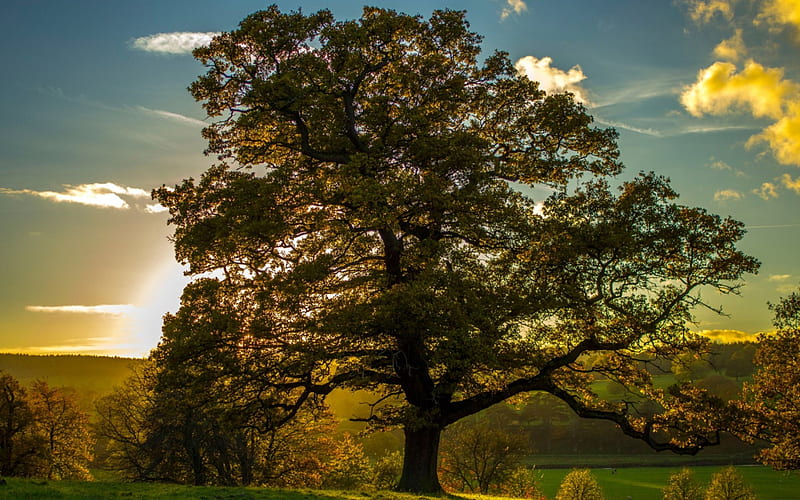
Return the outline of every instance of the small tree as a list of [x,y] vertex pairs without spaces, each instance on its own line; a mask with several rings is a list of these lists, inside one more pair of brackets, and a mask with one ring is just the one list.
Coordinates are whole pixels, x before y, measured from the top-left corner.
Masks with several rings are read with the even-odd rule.
[[693,472],[689,468],[684,468],[677,472],[672,474],[667,485],[663,490],[663,500],[703,500],[703,489],[695,480]]
[[50,387],[46,382],[40,380],[33,383],[30,392],[30,404],[34,419],[33,430],[38,436],[42,446],[38,454],[40,463],[36,475],[52,479],[68,479],[85,480],[92,477],[87,467],[92,458],[94,439],[90,432],[88,415],[79,409],[75,392],[67,389]]
[[604,500],[604,496],[598,482],[590,470],[586,469],[574,469],[565,476],[556,495],[555,500]]
[[103,465],[108,468],[122,473],[127,479],[138,480],[147,479],[151,472],[151,456],[146,445],[152,430],[151,425],[155,423],[148,416],[154,402],[153,387],[153,368],[151,362],[134,367],[131,375],[116,389],[95,402],[95,431],[99,437],[104,438]]
[[331,451],[325,462],[325,471],[321,487],[328,489],[354,489],[370,482],[372,471],[368,459],[364,453],[362,445],[355,440],[351,434],[344,434],[331,439]]
[[704,500],[757,500],[756,496],[750,487],[744,480],[734,467],[729,466],[714,474],[708,487],[705,494]]
[[500,428],[486,418],[477,420],[459,422],[450,427],[444,434],[441,451],[441,462],[440,469],[447,483],[458,485],[460,490],[467,489],[472,492],[488,493],[490,489],[505,481],[507,477],[518,465],[521,458],[532,451],[525,440]]
[[35,458],[38,452],[38,447],[32,435],[33,416],[26,392],[17,379],[6,373],[0,372],[0,475],[5,476],[25,475],[29,468],[30,461]]

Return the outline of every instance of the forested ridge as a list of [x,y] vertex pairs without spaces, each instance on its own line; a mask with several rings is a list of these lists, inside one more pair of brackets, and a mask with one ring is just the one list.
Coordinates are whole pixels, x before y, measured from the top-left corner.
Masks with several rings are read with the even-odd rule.
[[[651,457],[649,463],[706,463],[751,462],[754,449],[731,437],[721,446],[710,448],[697,457],[688,458],[659,454],[637,441],[620,436],[613,430],[613,424],[579,419],[566,406],[546,395],[538,395],[521,402],[498,406],[478,416],[476,421],[489,417],[499,427],[517,436],[524,436],[530,453],[524,460],[539,467],[565,466],[574,461],[576,455],[619,455],[618,459],[611,459],[616,465],[635,464],[643,455]],[[0,353],[0,370],[16,378],[24,385],[43,380],[56,387],[68,387],[75,390],[81,407],[91,414],[95,413],[94,402],[122,384],[132,373],[132,369],[145,363],[145,359],[83,355],[39,355]],[[757,344],[750,342],[714,344],[711,355],[704,359],[686,359],[684,365],[673,367],[679,376],[726,398],[735,397],[744,381],[750,380],[754,367],[752,361]],[[362,423],[350,421],[352,416],[363,417],[369,409],[361,403],[363,396],[338,390],[329,397],[328,403],[336,418],[338,431],[359,436],[366,426]],[[388,451],[400,450],[402,443],[402,434],[398,431],[369,434],[359,438],[368,456],[377,459]],[[624,396],[624,388],[613,382],[600,380],[593,386],[602,396],[612,398]],[[669,367],[661,366],[653,371],[665,370],[654,375],[665,386],[678,381],[671,375],[665,375]],[[585,464],[594,462],[590,457]]]

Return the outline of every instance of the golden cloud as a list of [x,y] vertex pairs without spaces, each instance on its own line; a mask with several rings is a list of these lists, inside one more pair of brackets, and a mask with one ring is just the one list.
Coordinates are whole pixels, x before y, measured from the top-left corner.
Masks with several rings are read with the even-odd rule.
[[732,2],[727,0],[689,0],[689,15],[696,23],[708,23],[718,14],[725,19],[730,21],[733,17],[734,13]]
[[[795,101],[788,105],[789,111],[776,122],[748,140],[747,145],[749,147],[762,142],[768,143],[776,158],[780,163],[790,165],[800,165],[800,101]],[[791,187],[796,191],[800,194],[800,190]]]
[[724,60],[736,62],[740,60],[747,52],[742,36],[742,29],[737,29],[732,37],[719,43],[713,50],[713,54],[719,58]]
[[777,186],[770,182],[765,182],[758,188],[753,190],[752,192],[763,199],[768,200],[772,198],[778,198]]
[[800,28],[800,3],[796,0],[769,0],[764,3],[763,8],[757,20],[759,21],[763,20],[773,25],[791,25],[796,28]]
[[800,86],[788,80],[783,79],[783,70],[779,68],[767,68],[753,61],[748,61],[741,72],[737,74],[735,65],[729,62],[716,62],[707,68],[699,71],[696,84],[685,87],[679,101],[693,115],[699,117],[704,114],[721,115],[737,109],[750,111],[754,117],[764,117],[779,118],[783,116],[784,103],[787,97],[800,92]]
[[800,176],[796,179],[792,179],[792,177],[788,174],[783,174],[781,179],[783,184],[786,188],[791,190],[800,195]]

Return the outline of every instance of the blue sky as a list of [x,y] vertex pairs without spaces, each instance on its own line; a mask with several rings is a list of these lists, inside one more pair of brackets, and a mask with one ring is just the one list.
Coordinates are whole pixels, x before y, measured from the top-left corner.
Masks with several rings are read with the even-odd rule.
[[[253,1],[4,0],[0,17],[0,41],[4,78],[0,79],[0,235],[0,351],[144,355],[158,343],[160,315],[176,308],[184,278],[173,258],[165,216],[147,195],[152,188],[201,174],[213,161],[202,154],[205,145],[199,134],[206,116],[185,89],[204,69],[187,51],[212,33],[234,29],[243,17],[268,5]],[[599,125],[617,127],[628,176],[649,169],[670,177],[683,202],[744,221],[750,230],[740,246],[763,262],[761,274],[747,279],[740,297],[727,298],[708,293],[707,302],[725,307],[728,318],[700,311],[696,328],[718,338],[743,338],[771,327],[766,304],[798,287],[800,267],[796,254],[800,241],[800,63],[800,0],[698,0],[650,2],[619,0],[511,0],[371,2],[377,6],[427,16],[436,8],[464,9],[473,29],[484,36],[484,51],[505,50],[521,69],[551,92],[570,91],[582,98]],[[348,1],[277,2],[282,10],[330,8],[338,18],[358,17],[362,4]]]

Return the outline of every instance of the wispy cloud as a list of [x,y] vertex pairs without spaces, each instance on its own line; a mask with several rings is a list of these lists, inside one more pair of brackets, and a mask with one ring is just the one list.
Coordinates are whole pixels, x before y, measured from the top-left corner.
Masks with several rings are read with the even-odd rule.
[[92,306],[78,305],[46,306],[31,305],[24,307],[28,312],[44,313],[86,314],[93,315],[124,316],[128,316],[133,314],[137,311],[136,307],[130,304],[105,304]]
[[655,129],[638,127],[622,122],[613,120],[609,120],[596,116],[594,116],[595,122],[618,129],[622,129],[632,131],[640,134],[657,137],[664,137],[663,133]]
[[551,66],[553,60],[549,57],[537,58],[533,56],[525,56],[516,61],[515,67],[519,73],[526,76],[531,80],[539,82],[539,87],[548,93],[561,93],[568,92],[572,93],[577,101],[588,104],[589,101],[585,90],[578,84],[587,78],[578,64],[567,71]]
[[500,16],[501,20],[507,19],[510,15],[515,14],[519,15],[527,11],[527,4],[522,0],[506,0],[507,6],[502,9]]
[[134,109],[138,111],[186,124],[204,126],[208,124],[201,120],[165,110],[153,109],[141,106],[136,106]]
[[710,165],[711,168],[717,170],[729,171],[733,171],[734,169],[730,165],[723,161],[719,160],[714,160]]
[[742,171],[733,167],[724,161],[715,159],[714,157],[711,157],[709,167],[714,170],[730,172],[734,174],[738,177],[746,177],[746,174]]
[[121,197],[142,198],[149,198],[150,194],[142,189],[122,186],[110,183],[95,183],[73,186],[65,185],[65,190],[61,192],[49,191],[37,191],[29,189],[20,189],[0,188],[0,194],[15,195],[21,194],[35,196],[55,202],[74,203],[103,208],[128,209],[130,205]]
[[749,225],[745,226],[746,230],[759,229],[777,229],[792,228],[796,228],[800,227],[800,223],[793,224],[783,224],[761,225]]
[[130,46],[135,49],[150,52],[168,54],[189,54],[196,48],[209,44],[214,36],[218,36],[219,32],[172,32],[168,33],[160,33],[136,38],[130,41]]
[[793,276],[790,274],[773,274],[768,277],[768,281],[771,282],[782,282],[787,280],[791,278]]
[[728,21],[732,20],[734,13],[732,2],[729,0],[688,0],[689,14],[692,19],[698,23],[707,23],[718,16]]
[[743,194],[735,190],[729,189],[719,190],[715,193],[713,197],[715,201],[727,201],[740,200],[745,196]]

